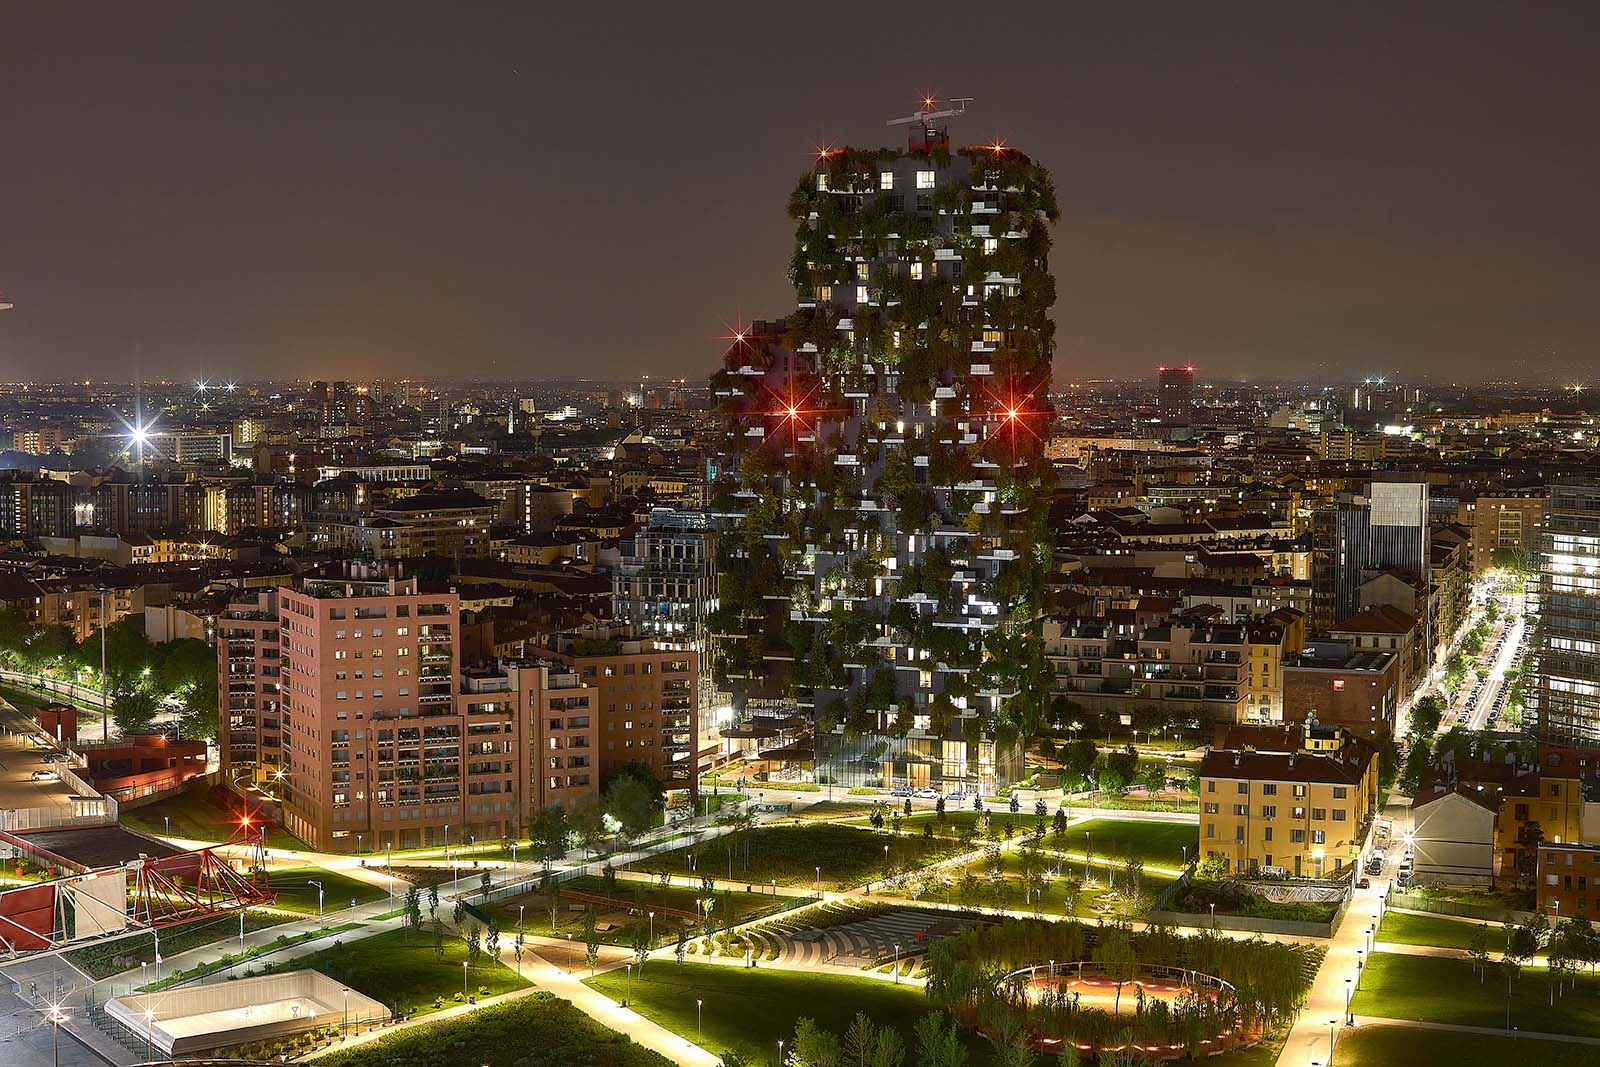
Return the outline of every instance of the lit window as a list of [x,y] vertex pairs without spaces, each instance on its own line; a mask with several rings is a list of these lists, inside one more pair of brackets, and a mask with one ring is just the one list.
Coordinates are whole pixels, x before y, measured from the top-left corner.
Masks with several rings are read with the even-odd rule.
[[818,191],[828,191],[828,175],[820,172],[817,176],[816,187]]
[[923,280],[924,274],[924,264],[919,261],[915,261],[910,264],[910,279],[919,281]]
[[983,240],[983,250],[984,254],[995,254],[998,249],[998,238],[989,237]]
[[864,304],[868,302],[868,288],[865,286],[856,286],[856,302],[859,304]]
[[935,185],[935,172],[930,170],[917,172],[916,188],[920,190],[925,189],[932,189]]
[[894,174],[890,171],[880,172],[880,189],[885,190],[892,190],[894,186]]

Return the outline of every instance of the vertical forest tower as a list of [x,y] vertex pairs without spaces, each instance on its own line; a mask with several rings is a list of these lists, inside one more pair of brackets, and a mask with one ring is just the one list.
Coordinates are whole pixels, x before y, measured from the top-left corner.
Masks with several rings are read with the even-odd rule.
[[989,791],[1021,775],[1023,747],[1049,696],[1039,628],[1051,551],[1046,524],[1051,472],[1044,448],[1053,417],[1047,400],[1053,343],[1049,224],[1058,214],[1049,174],[1021,152],[1001,144],[953,149],[927,101],[912,123],[908,149],[824,149],[788,199],[797,232],[790,270],[799,308],[782,321],[759,322],[734,338],[711,389],[725,420],[726,442],[712,501],[726,531],[719,544],[720,603],[709,628],[717,635],[716,676],[734,696],[735,715],[775,708],[801,727],[786,750],[790,760],[814,764],[819,782]]

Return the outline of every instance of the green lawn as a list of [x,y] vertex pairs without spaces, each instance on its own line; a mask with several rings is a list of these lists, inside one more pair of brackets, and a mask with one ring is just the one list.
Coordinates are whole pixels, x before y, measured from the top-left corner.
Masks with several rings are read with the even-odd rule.
[[[1375,939],[1394,943],[1468,950],[1477,929],[1482,924],[1472,921],[1401,913],[1386,910]],[[1503,950],[1506,942],[1504,927],[1499,924],[1489,924],[1487,946],[1491,952]]]
[[[646,914],[655,909],[669,909],[694,913],[702,894],[698,885],[684,885],[682,875],[674,879],[677,884],[664,888],[658,883],[619,879],[614,890],[608,890],[602,877],[588,876],[563,883],[561,888],[611,898],[619,903],[614,909],[597,908],[597,922],[602,928],[602,941],[607,944],[632,945],[636,889],[641,895],[640,912]],[[715,894],[719,926],[726,923],[731,910],[733,923],[739,923],[761,915],[801,906],[812,898],[718,890]],[[552,935],[550,915],[546,897],[538,891],[494,903],[491,909],[508,933],[516,930],[519,916],[518,905],[524,906],[522,917],[529,934]],[[562,900],[557,911],[554,937],[569,934],[581,937],[585,913],[570,900]],[[662,910],[655,916],[654,929],[659,945],[674,941],[681,924],[692,938],[700,932],[698,923],[686,923]]]
[[[1353,1000],[1352,1009],[1356,1015],[1500,1028],[1506,1023],[1506,981],[1494,967],[1482,981],[1468,960],[1376,953],[1367,965],[1361,988]],[[1576,989],[1556,998],[1552,1008],[1547,971],[1525,967],[1513,984],[1510,1023],[1523,1031],[1588,1035],[1600,1034],[1600,979],[1579,975]]]
[[[234,800],[239,812],[230,811],[211,802],[208,795],[210,788],[202,783],[194,783],[178,794],[120,814],[120,821],[133,829],[159,837],[169,834],[177,837],[215,843],[233,840],[239,829],[239,814],[247,809],[244,801]],[[268,849],[303,849],[305,845],[279,827],[273,826],[266,831],[265,844]]]
[[1046,833],[1044,846],[1081,854],[1089,846],[1094,856],[1141,860],[1147,865],[1180,870],[1184,862],[1186,845],[1188,858],[1193,858],[1198,841],[1198,824],[1157,821],[1105,819],[1088,820],[1069,827],[1058,845],[1054,833]]
[[[1143,918],[1173,878],[1146,872],[1141,879],[1142,900],[1136,903],[1129,898],[1122,871],[1099,866],[1094,869],[1094,885],[1086,885],[1081,882],[1084,873],[1082,864],[1066,861],[1044,886],[1038,904],[1041,915],[1051,917],[1072,916],[1085,921],[1101,917]],[[1031,900],[1025,900],[1023,877],[1024,858],[1015,849],[1001,853],[1001,893],[997,898],[987,861],[981,859],[964,866],[977,877],[977,883],[965,890],[961,870],[946,868],[940,872],[948,877],[950,883],[947,887],[943,877],[929,888],[922,899],[941,901],[985,909],[1000,907],[1026,910],[1032,908]],[[1073,907],[1068,909],[1066,889],[1069,876],[1080,880]],[[1055,859],[1045,854],[1044,861]]]
[[[445,933],[442,956],[436,953],[433,935],[427,924],[417,935],[405,929],[390,930],[370,937],[338,943],[267,968],[271,972],[313,968],[392,1007],[423,1014],[452,1005],[463,989],[463,962],[468,960],[467,944],[460,938]],[[486,987],[490,996],[529,986],[513,969],[491,960],[485,952],[465,978],[470,993],[480,996],[480,987]],[[502,933],[503,946],[509,946],[511,938]]]
[[[140,962],[154,963],[155,941],[151,934],[146,933],[71,950],[64,955],[73,965],[97,980],[139,967]],[[169,927],[161,932],[161,947],[163,960],[205,945],[217,944],[221,950],[236,949],[239,924],[236,915],[231,914],[199,920],[176,927]],[[295,916],[254,909],[247,913],[245,923],[246,933],[294,921]]]
[[672,1062],[592,1020],[566,1001],[543,991],[486,1008],[463,1017],[397,1031],[356,1048],[332,1051],[314,1061],[323,1067],[477,1067],[515,1067],[531,1063],[620,1067],[670,1067]]
[[[587,984],[619,1002],[626,998],[631,1009],[716,1055],[749,1049],[756,1064],[775,1060],[778,1040],[792,1041],[796,1019],[808,1016],[823,1028],[841,1034],[857,1012],[864,1012],[880,1025],[893,1025],[912,1049],[911,1024],[931,1009],[921,989],[873,979],[804,972],[738,968],[707,964],[654,961],[646,965],[644,977],[629,982],[625,969],[610,971],[587,980]],[[987,1064],[989,1057],[973,1039],[974,1063]],[[697,1035],[696,1000],[702,1002],[702,1028]]]
[[883,879],[886,860],[897,871],[916,870],[961,851],[955,841],[926,840],[919,836],[893,835],[828,823],[760,828],[746,834],[725,836],[653,857],[647,867],[657,869],[664,865],[675,874],[688,873],[688,857],[694,853],[696,873],[722,879],[729,878],[752,885],[768,884],[775,878],[779,886],[808,886],[816,883],[819,866],[823,886],[844,889]]
[[[1048,830],[1050,823],[1050,816],[1041,817],[1028,812],[1013,813],[1007,812],[979,813],[969,809],[947,811],[942,817],[933,812],[919,811],[908,817],[902,814],[900,826],[903,833],[922,834],[924,825],[932,824],[936,837],[960,838],[964,833],[977,840],[986,837],[984,826],[989,827],[999,840],[1004,840],[1003,828],[1009,824],[1013,829],[1013,837],[1032,832],[1042,820]],[[904,809],[892,807],[885,814],[885,827],[892,826],[891,815]],[[867,818],[849,820],[849,825],[862,826],[870,825]]]
[[[324,915],[349,908],[353,897],[358,905],[388,898],[388,888],[372,885],[344,874],[313,866],[270,871],[269,879],[272,890],[277,894],[276,909],[307,915],[318,915],[318,888],[308,883],[313,880],[322,882]],[[405,887],[402,883],[396,889],[396,901],[400,901]]]
[[1506,1067],[1517,1064],[1539,1064],[1545,1067],[1591,1067],[1600,1057],[1600,1049],[1593,1045],[1394,1026],[1373,1025],[1345,1031],[1337,1043],[1333,1067],[1415,1067],[1419,1065],[1448,1063],[1453,1067]]

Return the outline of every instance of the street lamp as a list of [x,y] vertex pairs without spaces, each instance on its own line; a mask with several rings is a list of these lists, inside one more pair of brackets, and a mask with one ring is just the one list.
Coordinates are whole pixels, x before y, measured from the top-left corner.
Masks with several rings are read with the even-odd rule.
[[146,1009],[144,1014],[147,1024],[147,1054],[153,1058],[153,1021],[155,1014],[154,1009]]
[[324,890],[323,883],[318,880],[308,880],[308,885],[316,886],[318,890],[319,925],[325,925],[324,918]]
[[653,910],[648,913],[650,924],[650,945],[653,950],[656,946],[654,934],[654,918],[655,914]]
[[52,1024],[53,1032],[53,1061],[54,1067],[59,1067],[59,1033],[60,1025],[64,1018],[59,1005],[51,1005],[50,1009],[49,1020]]
[[1350,1008],[1353,991],[1353,979],[1345,978],[1346,992],[1346,1003],[1345,1014],[1346,1024],[1350,1025],[1352,1021]]
[[525,904],[518,904],[519,912],[519,920],[518,924],[519,932],[522,932],[524,928],[524,922],[523,915],[524,917]]
[[463,960],[462,964],[463,968],[463,995],[465,1000],[468,994],[468,961]]
[[1215,912],[1216,902],[1210,902],[1210,912],[1212,932],[1215,933],[1217,928],[1216,925]]
[[1336,1029],[1338,1024],[1338,1020],[1329,1020],[1328,1024],[1330,1027],[1330,1040],[1328,1061],[1331,1067],[1334,1051]]
[[697,999],[696,1003],[697,1007],[697,1042],[701,1036],[702,1026],[702,1016],[703,1000]]
[[900,943],[895,943],[895,960],[894,983],[899,985],[900,973],[900,957],[901,947]]
[[820,866],[815,867],[815,891],[817,896],[820,897]]

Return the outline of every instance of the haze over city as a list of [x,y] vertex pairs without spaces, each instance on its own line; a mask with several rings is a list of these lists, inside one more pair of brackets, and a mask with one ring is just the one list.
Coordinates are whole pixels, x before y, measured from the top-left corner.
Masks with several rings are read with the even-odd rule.
[[344,376],[555,377],[577,364],[596,376],[705,374],[726,323],[776,312],[783,302],[784,194],[819,145],[876,144],[921,95],[976,97],[953,131],[964,143],[1003,138],[1053,167],[1059,192],[1057,375],[1096,378],[1120,368],[1193,359],[1213,378],[1403,374],[1440,380],[1571,380],[1592,365],[1597,337],[1589,250],[1596,242],[1593,33],[1584,5],[1320,8],[1022,3],[998,11],[934,3],[907,15],[870,4],[822,27],[750,5],[547,9],[509,3],[441,12],[436,4],[377,4],[8,4],[0,53],[0,98],[7,100],[0,293],[17,304],[0,336],[0,373],[9,377],[313,377],[332,362]]

